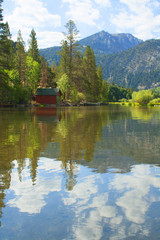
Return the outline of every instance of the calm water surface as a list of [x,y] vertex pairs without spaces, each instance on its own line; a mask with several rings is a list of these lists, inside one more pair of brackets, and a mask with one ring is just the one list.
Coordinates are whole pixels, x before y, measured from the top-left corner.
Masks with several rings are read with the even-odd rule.
[[91,107],[50,109],[44,108],[38,108],[26,110],[20,109],[0,109],[0,231],[0,239],[7,240],[71,240],[128,239],[160,239],[160,108],[144,108],[113,106],[89,108]]

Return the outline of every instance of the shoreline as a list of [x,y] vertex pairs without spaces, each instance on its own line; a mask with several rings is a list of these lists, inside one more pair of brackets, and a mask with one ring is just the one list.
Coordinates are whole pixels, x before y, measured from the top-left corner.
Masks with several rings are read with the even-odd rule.
[[37,104],[39,103],[33,104],[0,104],[0,108],[15,108],[19,107],[24,108],[30,107],[28,108],[37,107],[68,107],[79,106],[77,107],[82,106],[106,106],[110,104],[108,103],[100,103],[102,102],[96,103],[92,103],[86,102],[78,104],[76,104],[68,102],[65,102],[61,104]]

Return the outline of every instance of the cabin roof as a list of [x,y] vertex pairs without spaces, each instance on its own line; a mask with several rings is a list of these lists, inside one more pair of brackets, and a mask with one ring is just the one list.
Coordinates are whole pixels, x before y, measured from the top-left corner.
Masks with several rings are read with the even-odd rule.
[[50,96],[48,95],[52,96],[55,95],[53,96],[58,96],[56,95],[60,92],[61,95],[61,92],[59,88],[38,88],[35,94],[37,95]]

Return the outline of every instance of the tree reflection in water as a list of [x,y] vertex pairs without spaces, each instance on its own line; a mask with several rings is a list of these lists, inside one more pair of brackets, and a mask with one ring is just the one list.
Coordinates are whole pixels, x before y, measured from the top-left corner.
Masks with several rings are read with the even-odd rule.
[[[100,173],[106,172],[109,167],[125,172],[129,171],[132,164],[136,162],[144,162],[149,163],[154,160],[157,163],[160,152],[158,145],[160,141],[160,127],[157,127],[156,122],[160,115],[154,110],[148,110],[141,108],[137,109],[133,108],[126,109],[118,106],[112,107],[85,107],[75,108],[35,108],[27,110],[7,109],[0,109],[0,129],[1,127],[0,141],[0,217],[2,217],[2,210],[5,206],[4,202],[5,196],[5,190],[10,188],[11,175],[16,159],[17,168],[19,177],[19,181],[23,181],[22,176],[23,171],[27,166],[30,172],[30,176],[33,185],[36,185],[37,171],[40,157],[44,157],[53,158],[61,162],[61,167],[64,171],[64,176],[66,180],[66,188],[71,191],[76,184],[77,173],[79,164],[89,167]],[[152,130],[148,123],[152,121]],[[122,152],[122,158],[118,155]],[[136,124],[138,120],[140,124]],[[132,119],[135,119],[133,123]]]

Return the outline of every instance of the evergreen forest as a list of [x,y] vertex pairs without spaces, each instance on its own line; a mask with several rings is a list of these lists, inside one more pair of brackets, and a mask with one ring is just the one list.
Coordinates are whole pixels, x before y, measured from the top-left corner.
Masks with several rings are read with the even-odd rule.
[[78,32],[77,28],[74,22],[70,20],[65,24],[66,32],[63,39],[61,48],[56,57],[60,59],[58,66],[54,64],[50,66],[43,56],[40,57],[36,35],[34,28],[31,31],[28,41],[29,45],[27,51],[26,49],[21,30],[18,31],[16,43],[12,39],[8,23],[4,23],[3,18],[2,0],[0,0],[0,77],[0,105],[9,104],[28,104],[33,102],[35,98],[35,93],[38,87],[59,87],[63,95],[63,99],[76,103],[83,101],[96,102],[118,101],[120,99],[125,98],[130,99],[132,90],[117,86],[113,83],[109,84],[104,81],[102,75],[102,66],[96,66],[94,51],[90,46],[86,46],[85,53],[76,39]]

